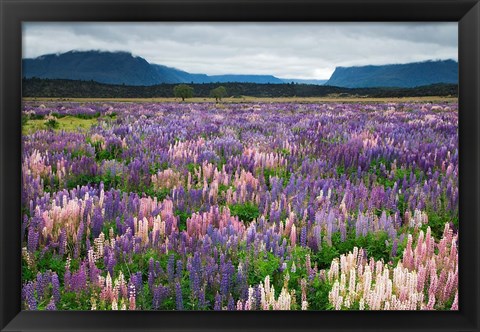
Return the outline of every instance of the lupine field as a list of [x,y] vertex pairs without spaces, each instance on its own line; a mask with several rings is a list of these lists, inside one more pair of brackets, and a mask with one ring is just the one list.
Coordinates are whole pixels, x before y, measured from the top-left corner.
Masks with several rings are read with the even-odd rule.
[[[41,102],[28,101],[23,104],[22,209],[22,302],[24,310],[458,310],[458,108],[453,103],[337,103],[315,104],[293,103],[85,103],[61,101]],[[66,119],[90,122],[91,126],[63,129],[57,124]],[[24,130],[34,121],[41,121],[39,128]]]

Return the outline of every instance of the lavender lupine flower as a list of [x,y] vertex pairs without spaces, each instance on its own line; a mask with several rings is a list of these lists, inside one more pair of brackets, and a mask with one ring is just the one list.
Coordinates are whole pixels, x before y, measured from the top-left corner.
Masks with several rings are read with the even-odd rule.
[[174,278],[175,271],[174,267],[175,263],[175,259],[173,254],[171,254],[168,259],[167,267],[167,271],[168,277],[169,282],[173,282]]
[[141,272],[137,272],[133,277],[132,282],[134,285],[136,292],[137,295],[141,292],[143,287],[142,274]]
[[222,310],[222,298],[220,294],[218,292],[215,297],[215,301],[214,308],[215,311],[219,311]]
[[37,300],[35,296],[35,287],[33,282],[29,282],[23,286],[23,295],[29,310],[36,310],[37,308]]
[[52,289],[52,293],[53,299],[55,304],[58,304],[60,300],[60,283],[57,274],[54,272],[53,272],[51,277]]
[[56,305],[53,299],[52,299],[46,307],[47,312],[48,311],[52,311],[57,310]]
[[201,310],[205,309],[208,305],[208,302],[206,301],[205,294],[205,290],[202,288],[201,288],[198,293],[198,308]]
[[42,300],[43,299],[45,295],[46,287],[48,284],[48,279],[46,274],[45,276],[40,272],[37,273],[37,274],[35,286],[37,295],[40,300]]
[[94,212],[92,220],[92,229],[94,237],[98,237],[102,231],[103,225],[104,220],[103,219],[102,212],[100,207],[96,207],[94,210]]
[[183,264],[181,260],[178,260],[176,266],[177,264],[176,268],[175,275],[176,278],[180,279],[182,278],[183,270]]
[[168,288],[161,285],[153,287],[153,300],[152,305],[153,309],[158,310],[161,306],[165,298],[168,296],[169,292]]
[[228,299],[227,310],[232,311],[236,309],[235,303],[233,298],[230,293]]
[[300,240],[300,244],[302,247],[306,247],[307,241],[307,229],[304,225],[301,230]]
[[179,281],[176,281],[175,284],[175,289],[176,305],[176,309],[179,310],[184,310],[183,301],[182,289]]
[[27,247],[29,251],[29,252],[33,253],[37,248],[39,240],[39,234],[36,230],[31,224],[28,229],[28,243]]

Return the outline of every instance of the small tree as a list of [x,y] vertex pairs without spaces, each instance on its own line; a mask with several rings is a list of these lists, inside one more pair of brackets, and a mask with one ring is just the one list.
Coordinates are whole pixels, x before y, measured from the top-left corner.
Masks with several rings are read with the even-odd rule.
[[226,87],[220,86],[216,88],[211,90],[210,95],[212,97],[216,99],[216,103],[217,102],[227,95]]
[[54,115],[50,114],[49,115],[45,117],[45,119],[44,126],[51,130],[55,129],[59,127],[59,123]]
[[174,87],[174,93],[175,97],[181,97],[183,102],[186,98],[191,98],[193,95],[194,90],[193,88],[189,86],[184,84],[181,84]]

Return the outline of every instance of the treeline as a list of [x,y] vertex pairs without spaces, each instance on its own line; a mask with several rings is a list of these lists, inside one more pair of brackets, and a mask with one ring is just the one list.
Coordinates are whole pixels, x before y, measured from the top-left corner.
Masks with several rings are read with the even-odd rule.
[[[349,97],[369,97],[373,98],[404,97],[437,96],[458,96],[458,84],[437,84],[413,88],[345,88],[330,86],[299,84],[267,84],[245,83],[221,83],[227,92],[226,97],[240,97],[244,96],[261,97],[324,97],[328,96]],[[152,86],[133,86],[104,84],[91,81],[85,81],[30,78],[32,79],[23,79],[22,92],[23,97],[79,98],[157,98],[174,97],[174,88],[177,84],[163,84]],[[217,88],[221,84],[215,83],[206,83],[202,84],[188,84],[192,89],[193,97],[200,97],[209,98],[213,89]]]

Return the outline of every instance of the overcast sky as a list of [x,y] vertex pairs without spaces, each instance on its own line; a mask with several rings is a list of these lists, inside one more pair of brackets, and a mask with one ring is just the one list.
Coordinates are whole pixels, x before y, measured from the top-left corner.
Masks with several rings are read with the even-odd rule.
[[23,58],[32,58],[45,54],[66,52],[72,50],[89,50],[128,51],[153,63],[174,67],[193,73],[218,74],[269,74],[283,78],[328,79],[337,66],[402,63],[435,59],[458,59],[458,23],[271,23],[75,23],[23,23]]

